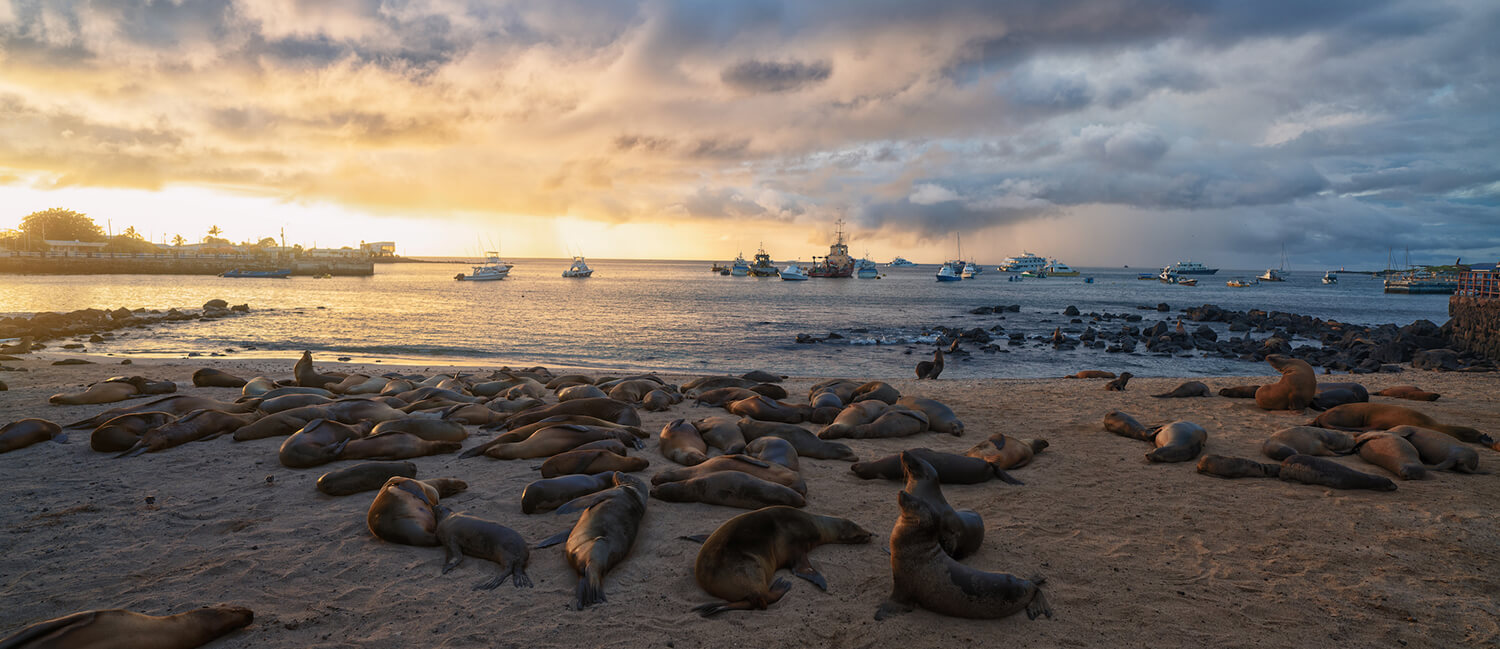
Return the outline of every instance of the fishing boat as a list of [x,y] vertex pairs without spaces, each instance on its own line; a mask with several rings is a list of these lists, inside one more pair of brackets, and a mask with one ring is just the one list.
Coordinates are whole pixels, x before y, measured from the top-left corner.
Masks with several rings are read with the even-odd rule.
[[1338,282],[1338,278],[1334,271],[1327,271],[1321,279],[1321,282],[1326,285],[1336,284]]
[[848,249],[842,228],[843,221],[839,219],[836,223],[836,241],[830,245],[829,254],[818,261],[819,257],[814,256],[814,262],[807,272],[810,277],[833,278],[851,278],[854,273],[854,259],[848,253]]
[[725,274],[727,274],[730,270],[729,266],[726,266],[717,262],[714,262],[711,268],[711,272]]
[[586,278],[591,277],[593,270],[587,266],[583,256],[575,256],[571,266],[561,274],[563,278]]
[[961,267],[950,261],[941,266],[936,275],[937,281],[942,282],[962,281],[962,274]]
[[1029,271],[1039,271],[1045,269],[1047,265],[1047,260],[1043,257],[1025,251],[1019,256],[1007,257],[997,269],[1003,272],[1018,273],[1023,273]]
[[498,252],[487,250],[485,264],[472,266],[473,271],[470,275],[456,274],[455,279],[461,281],[495,281],[505,279],[514,265],[503,261],[499,257]]
[[1169,266],[1173,274],[1178,275],[1211,275],[1217,273],[1219,269],[1215,268],[1209,268],[1200,263],[1189,260],[1184,260]]
[[749,273],[754,276],[759,277],[772,277],[778,275],[779,271],[775,266],[762,244],[755,256],[755,261],[749,268]]
[[790,263],[779,272],[781,279],[787,281],[804,281],[809,279],[809,274],[805,271],[795,261]]
[[961,279],[973,279],[982,273],[982,269],[978,265],[971,262],[968,262],[963,265],[961,273]]
[[1259,280],[1254,278],[1250,279],[1236,279],[1227,281],[1225,286],[1232,287],[1250,287],[1259,285]]
[[1265,272],[1258,276],[1259,281],[1276,282],[1284,282],[1288,280],[1288,275],[1282,269],[1268,268]]
[[916,266],[916,264],[902,257],[897,256],[887,265],[890,267],[909,267]]
[[744,259],[742,254],[738,254],[730,269],[730,275],[739,277],[748,276],[750,272],[750,264]]
[[1069,277],[1082,275],[1079,271],[1072,269],[1065,264],[1054,258],[1048,264],[1044,269],[1048,276],[1057,277]]
[[1435,273],[1424,270],[1419,271],[1413,270],[1394,277],[1387,277],[1384,281],[1384,292],[1388,293],[1411,294],[1453,294],[1457,289],[1458,279],[1452,275]]
[[855,273],[857,278],[862,279],[876,279],[880,277],[877,264],[867,259],[857,259]]
[[233,269],[219,274],[220,277],[227,278],[288,278],[291,273],[291,269],[259,270],[243,270]]

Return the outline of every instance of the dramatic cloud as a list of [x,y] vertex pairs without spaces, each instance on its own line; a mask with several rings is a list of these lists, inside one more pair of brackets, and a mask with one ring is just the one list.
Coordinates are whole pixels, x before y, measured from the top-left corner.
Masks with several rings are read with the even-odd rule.
[[750,60],[735,64],[725,69],[720,78],[728,85],[745,92],[786,92],[817,84],[826,80],[832,72],[831,64],[824,62],[803,63],[795,61],[787,62],[774,62]]

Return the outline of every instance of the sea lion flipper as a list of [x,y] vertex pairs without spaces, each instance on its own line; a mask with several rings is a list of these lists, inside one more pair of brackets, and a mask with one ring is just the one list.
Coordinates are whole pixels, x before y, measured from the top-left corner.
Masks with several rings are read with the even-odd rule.
[[533,547],[536,549],[542,549],[554,546],[564,542],[570,535],[572,530],[570,528],[540,541]]
[[1025,483],[1013,477],[1004,470],[992,464],[991,466],[997,478],[1004,482],[1014,485],[1024,485]]
[[[1034,597],[1028,604],[1026,608],[1026,613],[1029,619],[1034,620],[1040,616],[1044,616],[1050,619],[1053,617],[1053,612],[1042,591],[1038,588]],[[1031,580],[1034,584],[1039,586],[1046,579],[1038,577]]]
[[115,456],[116,459],[137,456],[146,452],[149,450],[149,445],[142,439],[129,449]]
[[818,587],[820,590],[827,591],[827,580],[811,565],[808,555],[804,554],[793,561],[791,568],[791,572],[796,576],[806,580]]
[[885,601],[878,607],[874,617],[877,621],[886,619],[893,616],[910,612],[913,610],[913,606],[909,604],[898,601],[892,598]]
[[679,536],[679,539],[691,541],[701,544],[706,542],[710,536],[709,534],[696,534],[694,535],[685,535]]

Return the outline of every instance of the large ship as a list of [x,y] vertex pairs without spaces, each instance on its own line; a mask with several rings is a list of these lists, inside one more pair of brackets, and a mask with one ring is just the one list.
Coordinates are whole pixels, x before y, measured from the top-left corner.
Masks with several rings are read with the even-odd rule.
[[839,219],[836,223],[836,241],[830,247],[829,254],[825,257],[814,257],[814,263],[807,273],[811,277],[848,278],[852,277],[854,272],[854,259],[848,253],[848,248],[842,229],[843,221]]
[[769,255],[765,250],[762,243],[755,256],[755,261],[749,268],[749,273],[754,276],[759,277],[771,277],[779,275],[779,271],[774,265]]
[[1211,275],[1217,273],[1219,269],[1206,267],[1200,263],[1189,261],[1180,261],[1169,267],[1172,274],[1181,275]]
[[1028,252],[1023,252],[1022,256],[1008,257],[1004,261],[997,269],[1003,272],[1017,273],[1041,271],[1046,267],[1047,263],[1046,259]]

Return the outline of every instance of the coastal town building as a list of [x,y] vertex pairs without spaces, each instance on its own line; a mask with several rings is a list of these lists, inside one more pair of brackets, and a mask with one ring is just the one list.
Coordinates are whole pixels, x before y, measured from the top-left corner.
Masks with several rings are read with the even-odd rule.
[[58,255],[88,255],[100,252],[108,244],[104,242],[94,242],[55,240],[43,240],[49,249],[49,254]]
[[360,248],[374,260],[388,259],[396,257],[396,245],[394,241],[369,242],[361,241]]

